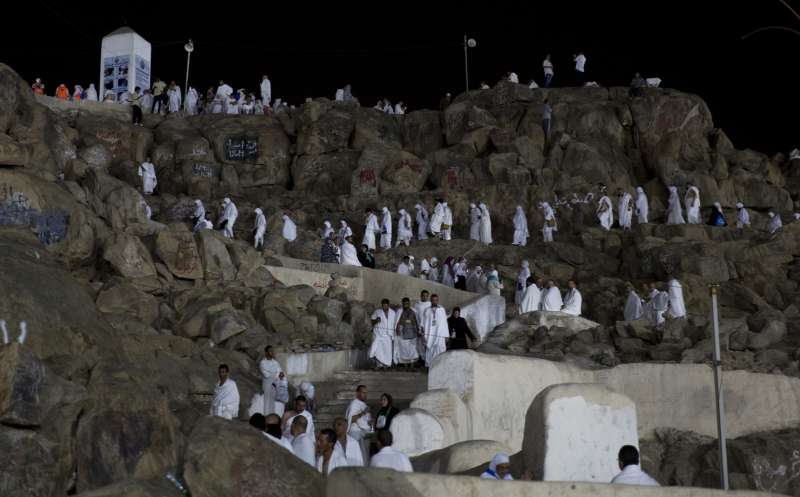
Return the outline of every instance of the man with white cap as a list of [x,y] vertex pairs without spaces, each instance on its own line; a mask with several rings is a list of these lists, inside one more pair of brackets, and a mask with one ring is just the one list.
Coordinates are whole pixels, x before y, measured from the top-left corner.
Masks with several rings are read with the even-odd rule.
[[492,459],[487,470],[483,472],[480,476],[481,479],[494,480],[514,480],[510,473],[510,459],[507,453],[497,453]]
[[218,222],[219,228],[223,230],[223,235],[227,238],[234,238],[233,226],[238,216],[238,211],[235,205],[229,197],[225,197],[223,201],[223,214]]
[[254,241],[254,248],[258,249],[263,247],[264,241],[264,237],[266,229],[266,219],[263,212],[259,207],[254,210],[255,214]]

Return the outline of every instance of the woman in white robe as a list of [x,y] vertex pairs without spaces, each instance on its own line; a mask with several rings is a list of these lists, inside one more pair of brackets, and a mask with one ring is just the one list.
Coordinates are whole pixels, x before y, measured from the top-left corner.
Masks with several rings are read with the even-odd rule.
[[614,220],[612,203],[608,196],[603,195],[598,202],[597,215],[601,227],[608,231],[613,225]]
[[544,212],[544,221],[542,229],[543,237],[543,242],[548,243],[553,242],[553,233],[557,231],[557,221],[553,210],[549,203],[545,202],[541,206]]
[[369,211],[367,216],[364,235],[362,243],[366,245],[369,249],[374,251],[376,247],[376,234],[380,233],[381,229],[379,225],[377,220],[377,216],[371,211]]
[[257,248],[263,247],[264,241],[264,237],[267,225],[265,216],[260,208],[256,208],[254,212],[256,216],[254,229],[255,233],[254,238],[254,248],[259,249]]
[[750,227],[750,218],[749,213],[742,202],[736,202],[737,214],[736,228],[741,229],[745,227]]
[[430,232],[435,236],[439,236],[441,233],[444,220],[445,211],[442,202],[437,202],[432,215],[430,219]]
[[356,266],[361,267],[362,265],[359,260],[357,254],[357,250],[355,246],[351,243],[346,240],[343,240],[340,246],[341,265],[345,265]]
[[383,207],[382,210],[381,233],[380,240],[380,246],[383,250],[387,250],[391,248],[392,230],[392,224],[391,213],[387,207]]
[[480,242],[484,244],[489,245],[493,243],[492,236],[492,232],[491,217],[487,207],[483,202],[479,206],[481,211],[480,226]]
[[334,229],[333,229],[330,221],[326,220],[325,220],[323,224],[322,240],[323,239],[324,240],[334,235]]
[[518,311],[523,299],[525,291],[527,287],[527,281],[531,274],[529,261],[523,260],[521,264],[521,268],[517,276],[516,282],[515,303],[517,305]]
[[669,190],[670,194],[668,199],[667,216],[667,224],[670,225],[685,224],[685,221],[683,217],[680,201],[678,194],[677,187],[670,185]]
[[637,198],[635,203],[637,220],[638,224],[648,224],[649,206],[648,199],[646,193],[642,187],[636,187],[637,194]]
[[347,238],[352,237],[353,233],[351,229],[345,220],[340,220],[340,228],[338,234],[339,239],[343,241]]
[[186,113],[189,115],[195,115],[197,112],[197,106],[198,96],[197,92],[193,87],[189,87],[186,97],[185,106]]
[[169,113],[177,112],[181,110],[182,97],[180,87],[176,85],[170,87],[167,91],[169,104]]
[[138,171],[139,176],[142,178],[142,190],[145,195],[151,195],[158,183],[154,166],[150,161],[149,156],[146,161],[141,164]]
[[497,480],[513,480],[513,478],[508,471],[510,464],[510,459],[508,455],[504,453],[497,453],[492,459],[488,469],[480,475],[480,479]]
[[687,217],[686,218],[688,224],[701,224],[700,207],[701,206],[699,189],[691,184],[687,190],[685,197],[685,205]]
[[522,207],[518,205],[516,208],[516,212],[513,219],[513,225],[514,229],[512,245],[521,246],[527,246],[527,239],[529,235],[528,224],[526,216]]
[[642,301],[632,286],[628,286],[629,293],[626,300],[623,312],[625,322],[626,321],[633,321],[641,319],[643,316],[643,310]]
[[411,217],[405,209],[400,209],[399,212],[397,236],[396,246],[398,246],[402,243],[409,247],[413,234],[412,220]]
[[471,203],[469,212],[470,218],[470,240],[480,241],[480,232],[481,210],[473,203]]
[[768,215],[770,219],[768,226],[768,233],[773,234],[783,227],[782,221],[780,215],[776,215],[774,212],[769,212]]
[[445,261],[442,267],[441,282],[442,284],[451,288],[454,288],[455,281],[454,262],[455,262],[453,257],[449,256]]
[[283,238],[290,242],[294,242],[297,237],[297,231],[296,224],[292,221],[288,215],[283,215],[283,225],[282,234]]
[[393,341],[396,322],[396,312],[389,307],[389,301],[385,298],[382,302],[382,307],[374,311],[371,317],[373,324],[373,341],[369,351],[368,357],[376,360],[378,368],[391,367],[393,360]]
[[418,240],[423,240],[427,239],[427,232],[429,216],[427,211],[425,207],[421,204],[415,204],[416,214],[417,230],[418,236]]
[[670,316],[674,318],[686,317],[686,310],[683,295],[682,286],[678,280],[673,277],[668,283],[669,306],[670,310]]
[[624,230],[629,230],[631,229],[633,213],[633,200],[631,195],[626,191],[621,194],[618,206],[618,218],[619,226]]
[[532,281],[527,287],[523,296],[522,302],[520,306],[520,313],[522,314],[539,311],[541,302],[541,297],[542,291],[535,282]]

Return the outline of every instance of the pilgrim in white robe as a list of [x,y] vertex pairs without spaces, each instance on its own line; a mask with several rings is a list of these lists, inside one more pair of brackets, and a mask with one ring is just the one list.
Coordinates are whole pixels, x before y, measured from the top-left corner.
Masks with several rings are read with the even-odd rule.
[[737,213],[737,220],[736,225],[739,230],[745,227],[745,226],[750,227],[750,218],[749,213],[743,204],[740,202],[736,204],[738,212]]
[[560,291],[555,285],[542,292],[541,306],[543,311],[562,311],[563,303]]
[[262,414],[267,415],[273,413],[277,414],[282,417],[286,405],[281,401],[279,409],[275,400],[276,394],[276,389],[273,384],[279,379],[279,374],[283,371],[277,360],[263,358],[259,363],[259,368],[262,379],[262,389],[264,401],[264,410]]
[[522,314],[532,312],[539,311],[540,307],[542,290],[534,283],[533,283],[526,288],[520,307],[520,311]]
[[144,195],[148,195],[152,194],[157,185],[157,179],[155,169],[153,164],[149,162],[143,162],[138,169],[138,173],[142,180],[142,187]]
[[514,229],[512,245],[525,246],[527,245],[527,239],[529,235],[528,224],[526,216],[521,206],[517,206],[515,215],[513,219],[513,225]]
[[413,234],[412,220],[408,212],[402,209],[399,212],[396,247],[402,243],[409,247]]
[[[358,442],[362,452],[362,459],[367,461],[368,447],[368,439],[364,439],[366,435],[372,432],[372,417],[367,404],[355,397],[349,405],[346,414],[346,419],[348,427],[348,435]],[[366,414],[354,421],[353,417],[362,413]]]
[[336,233],[335,232],[330,222],[330,221],[325,220],[323,226],[323,230],[322,239],[324,240],[334,235]]
[[230,420],[239,416],[239,410],[240,398],[236,382],[229,378],[221,385],[217,382],[215,386],[213,399],[211,404],[210,411],[210,415],[221,417]]
[[314,439],[314,434],[302,433],[295,437],[294,437],[291,443],[293,451],[296,457],[313,467],[316,467],[316,449]]
[[264,107],[269,107],[271,100],[271,83],[268,78],[264,78],[260,84],[260,92],[262,103]]
[[685,196],[685,205],[687,217],[686,218],[688,224],[701,224],[700,207],[701,206],[699,188],[690,185]]
[[342,220],[340,223],[340,228],[338,232],[338,236],[340,240],[344,241],[347,237],[352,237],[353,233],[352,230],[349,226],[346,221]]
[[581,316],[582,296],[580,292],[577,288],[568,290],[563,300],[562,312],[575,316]]
[[363,454],[359,442],[347,434],[346,436],[347,443],[345,448],[338,439],[334,447],[334,451],[338,451],[340,456],[342,456],[346,461],[348,466],[359,467],[364,467],[364,463]]
[[282,234],[283,238],[290,242],[296,241],[297,236],[297,229],[296,224],[292,221],[288,215],[283,215],[283,222]]
[[417,232],[418,240],[423,240],[427,239],[427,232],[429,216],[427,211],[425,207],[419,203],[415,205],[416,212]]
[[186,113],[189,115],[194,115],[197,113],[197,109],[198,93],[193,87],[189,87],[186,97],[185,106]]
[[373,456],[370,462],[370,467],[375,468],[385,468],[392,469],[399,472],[413,472],[413,467],[409,459],[406,455],[390,446],[383,448]]
[[492,236],[492,227],[490,214],[486,205],[482,203],[480,205],[481,212],[480,225],[480,242],[484,244],[489,245],[493,243]]
[[413,264],[409,263],[410,264],[408,264],[404,262],[400,263],[396,272],[401,275],[408,276],[412,276],[413,270]]
[[[501,479],[497,473],[497,465],[508,465],[510,462],[509,456],[504,453],[498,453],[493,457],[487,470],[479,476],[481,479],[496,480],[501,480]],[[513,478],[509,472],[502,479],[511,481]]]
[[624,230],[630,230],[632,224],[633,204],[632,197],[628,192],[624,192],[621,197],[618,206],[618,218],[619,226]]
[[470,204],[470,240],[480,241],[480,230],[481,210],[474,204]]
[[396,319],[396,315],[395,311],[391,309],[385,311],[381,308],[374,311],[371,317],[372,320],[379,319],[379,323],[373,325],[373,341],[369,351],[368,358],[374,358],[381,366],[390,367],[393,362],[393,342]]
[[638,224],[648,224],[649,206],[647,195],[642,187],[637,187],[637,196],[635,204],[635,208],[637,217]]
[[544,221],[542,229],[543,239],[545,243],[553,242],[553,233],[557,231],[557,223],[553,208],[546,201],[542,206],[544,213]]
[[376,233],[378,233],[382,230],[378,224],[377,217],[374,213],[370,213],[367,218],[366,223],[364,236],[362,242],[364,244],[371,250],[376,250]]
[[[333,470],[339,467],[344,467],[348,466],[347,460],[342,454],[337,452],[334,450],[331,454],[331,456],[328,463],[326,476],[330,474]],[[324,463],[324,457],[321,455],[317,457],[316,464],[316,469],[322,474],[325,468]]]
[[226,238],[234,238],[234,233],[233,228],[238,215],[238,211],[234,203],[227,197],[223,201],[223,213],[219,223],[225,222],[225,225],[223,229],[223,233]]
[[340,247],[341,260],[341,264],[344,265],[356,266],[361,267],[362,265],[359,260],[357,254],[357,250],[355,246],[345,240]]
[[313,417],[309,411],[305,410],[302,412],[294,415],[287,419],[284,430],[284,434],[287,438],[291,436],[291,426],[294,419],[298,416],[304,416],[307,420],[307,425],[305,433],[313,437],[315,433]]
[[644,315],[642,301],[638,294],[633,290],[631,290],[625,303],[624,310],[623,312],[625,321],[633,321],[641,319]]
[[98,101],[98,95],[95,87],[94,84],[90,84],[88,89],[86,91],[86,96],[87,94],[86,100],[91,101]]
[[646,305],[649,306],[649,320],[652,326],[658,326],[664,323],[665,319],[664,315],[667,311],[669,306],[669,294],[666,292],[658,291],[656,290],[652,295],[650,302]]
[[442,225],[442,236],[444,240],[451,240],[453,223],[453,215],[451,210],[445,201],[443,204],[443,211],[444,215]]
[[430,219],[430,232],[435,235],[441,234],[445,211],[442,203],[437,203],[434,209],[433,214]]
[[391,248],[392,230],[392,224],[391,213],[388,208],[384,207],[382,210],[381,233],[380,240],[380,247],[385,250],[389,249]]
[[176,86],[167,90],[169,105],[169,113],[177,112],[181,110],[182,97],[180,87]]
[[768,226],[768,231],[771,235],[775,233],[783,226],[782,221],[780,215],[777,215],[772,212],[768,213],[770,220]]
[[527,280],[531,275],[529,263],[527,260],[522,262],[522,266],[517,276],[516,282],[515,297],[515,303],[519,309],[524,296],[525,291],[527,287]]
[[686,310],[683,295],[682,286],[678,280],[673,278],[668,283],[669,307],[670,312],[669,313],[671,317],[678,318],[686,316]]
[[454,288],[455,280],[454,268],[452,263],[450,264],[445,263],[442,268],[442,272],[441,283],[442,284],[451,288]]
[[424,310],[421,322],[420,320],[426,345],[425,358],[426,367],[430,368],[435,358],[446,351],[446,339],[449,338],[449,331],[446,312],[441,306],[435,307],[431,306]]
[[258,249],[259,247],[263,247],[264,237],[266,230],[267,225],[265,216],[260,208],[256,208],[254,212],[256,213],[254,232],[255,230],[254,241],[254,248]]
[[680,224],[685,224],[685,221],[683,217],[680,201],[676,187],[670,185],[669,190],[670,194],[668,199],[667,216],[667,224],[671,225]]
[[613,225],[613,220],[614,222],[612,203],[608,197],[604,195],[600,199],[598,204],[597,215],[599,221],[602,228],[606,230],[610,230]]

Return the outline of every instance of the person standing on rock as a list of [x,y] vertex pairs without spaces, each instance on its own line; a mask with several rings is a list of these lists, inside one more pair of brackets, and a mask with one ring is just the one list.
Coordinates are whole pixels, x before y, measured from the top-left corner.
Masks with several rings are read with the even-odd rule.
[[87,90],[86,89],[87,98],[86,96],[87,101],[91,101],[96,102],[98,101],[98,94],[94,85],[95,84],[90,84]]
[[332,237],[335,233],[335,232],[330,221],[329,220],[325,220],[323,224],[323,228],[321,238],[324,240]]
[[547,284],[548,288],[543,294],[541,302],[542,311],[558,312],[562,311],[563,303],[560,291],[553,281],[551,279]]
[[274,413],[282,417],[285,407],[285,402],[289,399],[283,399],[279,406],[276,404],[276,389],[274,384],[278,379],[279,374],[283,372],[281,365],[275,358],[271,346],[267,345],[264,350],[264,356],[259,363],[259,368],[262,379],[262,390],[264,401],[263,413],[266,415]]
[[271,89],[271,83],[267,75],[264,75],[260,84],[260,91],[262,103],[264,107],[269,107],[272,98]]
[[376,250],[376,234],[381,232],[381,228],[378,223],[377,218],[372,208],[366,209],[365,231],[362,243],[367,246],[371,250]]
[[544,220],[542,230],[544,243],[550,243],[554,241],[553,234],[557,229],[557,224],[554,211],[548,202],[544,202],[540,205],[543,211]]
[[628,296],[624,306],[623,315],[625,321],[635,321],[641,319],[643,316],[643,312],[642,301],[636,292],[634,286],[629,283],[625,285],[628,292]]
[[437,199],[436,204],[434,208],[433,214],[430,220],[430,225],[429,225],[431,234],[435,237],[441,239],[442,226],[444,221],[444,217],[445,213],[442,199]]
[[290,429],[292,450],[295,456],[311,466],[316,468],[316,449],[314,441],[314,431],[308,431],[308,422],[306,418],[302,416],[297,416],[292,420]]
[[135,87],[134,91],[131,95],[130,102],[131,100],[132,122],[133,126],[142,126],[142,107],[141,109],[142,99],[139,87]]
[[493,243],[492,234],[492,229],[491,218],[490,213],[485,203],[480,203],[479,205],[481,213],[480,222],[480,242],[486,245],[489,245]]
[[391,213],[388,208],[384,206],[382,209],[382,216],[380,228],[380,246],[382,250],[387,250],[391,249],[392,229],[392,222]]
[[470,240],[480,241],[480,230],[481,210],[474,203],[470,203]]
[[780,215],[776,215],[774,212],[770,211],[768,215],[770,219],[768,226],[768,231],[771,235],[776,233],[777,231],[781,229],[783,225]]
[[407,112],[407,108],[404,104],[403,101],[400,101],[395,105],[394,110],[394,114],[397,115],[403,115]]
[[196,229],[200,222],[205,220],[205,216],[206,212],[202,200],[196,198],[195,203],[195,207],[191,217],[191,219]]
[[399,213],[396,245],[398,248],[402,242],[408,248],[413,237],[413,229],[411,217],[405,209],[400,209]]
[[483,293],[481,287],[481,277],[483,276],[483,272],[481,266],[476,266],[469,274],[467,279],[466,288],[467,291],[475,293]]
[[618,455],[618,463],[621,473],[617,474],[610,482],[612,484],[638,485],[641,486],[653,486],[657,487],[661,485],[641,469],[639,462],[639,452],[634,446],[626,445],[621,448]]
[[456,306],[452,310],[451,315],[448,319],[449,339],[448,350],[460,350],[469,349],[469,344],[468,340],[475,342],[479,340],[471,330],[466,320],[461,315],[461,308]]
[[223,211],[221,219],[219,221],[219,228],[223,230],[223,235],[227,238],[233,238],[234,234],[233,227],[238,216],[238,210],[230,198],[226,197],[223,200]]
[[[161,113],[167,105],[168,101],[167,100],[166,90],[167,86],[160,78],[155,78],[155,81],[152,86],[151,91],[153,98],[153,102],[152,107],[150,110],[151,113]],[[156,111],[156,107],[158,107],[158,111]]]
[[551,126],[553,109],[549,103],[548,99],[544,99],[543,103],[542,112],[542,126],[546,142],[549,141],[550,135]]
[[448,241],[452,239],[453,215],[452,211],[446,201],[442,203],[443,206],[444,216],[442,224],[442,239]]
[[168,113],[174,113],[181,111],[182,95],[181,90],[175,81],[171,81],[169,88],[167,91],[168,99]]
[[723,227],[727,226],[727,222],[723,211],[720,202],[714,202],[712,206],[712,210],[711,215],[706,225],[714,226]]
[[390,368],[393,362],[393,341],[396,322],[396,312],[390,308],[388,299],[383,299],[381,303],[381,308],[375,310],[371,317],[371,322],[373,326],[373,341],[369,351],[368,358],[375,359],[377,369]]
[[461,257],[457,263],[453,266],[454,282],[454,288],[464,291],[466,291],[466,283],[468,270],[467,261],[465,257]]
[[480,479],[495,480],[514,480],[510,473],[510,461],[509,456],[505,453],[497,453],[492,459],[487,470],[480,475]]
[[214,390],[214,396],[211,405],[209,414],[230,420],[234,418],[238,417],[240,400],[238,389],[235,381],[229,378],[229,367],[225,364],[221,364],[218,368],[218,373],[219,381]]
[[582,86],[586,80],[585,75],[585,67],[587,59],[583,52],[578,52],[577,55],[574,55],[575,69],[575,77],[577,86]]
[[45,85],[42,83],[40,78],[35,78],[35,82],[32,86],[32,90],[34,94],[42,96],[45,95]]
[[633,209],[633,200],[631,195],[626,191],[619,193],[618,212],[618,220],[620,227],[624,230],[630,230],[632,225]]
[[600,199],[598,203],[597,216],[601,227],[607,231],[609,231],[613,225],[614,218],[613,215],[613,208],[612,203],[608,196],[604,194]]
[[430,368],[435,358],[446,350],[446,341],[449,337],[449,332],[446,312],[444,308],[439,305],[439,296],[435,294],[431,296],[431,306],[423,312],[421,323],[426,346],[425,361],[426,367]]
[[669,313],[672,318],[681,318],[686,316],[686,309],[683,294],[682,286],[676,278],[672,277],[668,282],[669,308]]
[[529,235],[527,218],[521,205],[517,205],[514,217],[512,221],[514,229],[512,245],[519,246],[527,246],[527,239]]
[[187,91],[185,105],[185,110],[187,115],[196,115],[197,113],[198,93],[193,87],[189,87]]
[[646,193],[642,187],[636,187],[637,195],[635,205],[635,211],[637,218],[638,224],[648,224],[649,206],[648,199]]
[[348,435],[348,429],[347,420],[343,417],[337,417],[334,421],[334,430],[338,439],[335,444],[334,451],[339,453],[340,456],[347,461],[347,466],[359,467],[363,467],[364,463],[363,454],[358,441]]
[[296,241],[297,236],[297,227],[294,221],[290,218],[288,214],[284,214],[282,217],[283,221],[282,235],[284,239],[290,242]]
[[496,269],[492,269],[489,273],[487,277],[486,288],[488,294],[493,295],[500,296],[503,288],[504,288],[499,278],[499,273]]
[[347,265],[360,267],[362,266],[357,249],[352,243],[352,238],[348,237],[341,243],[340,250],[340,261],[342,265]]
[[418,203],[415,206],[416,211],[417,232],[419,241],[427,239],[427,233],[429,217],[428,212],[424,206],[424,205]]
[[393,448],[393,436],[390,430],[386,429],[382,429],[377,432],[377,444],[379,451],[371,458],[370,467],[375,468],[385,468],[392,469],[399,472],[413,472],[413,467],[408,456]]
[[651,285],[652,288],[650,301],[648,302],[650,313],[649,312],[651,325],[657,327],[661,325],[665,322],[665,313],[669,310],[670,297],[669,293],[657,289],[655,284]]
[[520,312],[520,306],[522,302],[527,285],[527,281],[531,274],[529,261],[523,259],[521,267],[516,279],[515,304],[516,304],[518,313]]
[[284,435],[291,435],[292,425],[296,417],[306,417],[307,423],[305,433],[313,435],[314,431],[314,424],[312,415],[306,408],[307,399],[302,395],[298,395],[295,399],[295,410],[284,414],[285,421]]
[[146,159],[140,166],[138,170],[138,174],[142,179],[142,190],[145,195],[152,195],[157,185],[157,180],[154,166],[150,161],[150,157],[146,157]]
[[507,78],[509,82],[514,83],[519,83],[519,79],[517,74],[513,71],[509,71],[507,74]]
[[395,364],[402,365],[406,367],[410,367],[418,361],[419,357],[418,345],[419,333],[420,328],[416,313],[411,307],[409,298],[402,298],[402,309],[398,311],[395,328],[396,344],[394,351],[394,360]]
[[567,282],[569,289],[564,298],[561,311],[572,316],[581,316],[582,296],[579,290],[577,289],[575,281],[571,280]]
[[439,261],[437,257],[433,256],[430,260],[430,267],[428,276],[427,280],[434,282],[439,282],[441,281],[440,277],[441,269],[439,265]]
[[701,224],[701,220],[700,209],[701,205],[700,198],[700,193],[698,188],[690,184],[688,187],[685,197],[685,205],[687,216],[687,224]]
[[526,313],[539,311],[541,302],[541,297],[542,291],[536,283],[535,278],[531,276],[526,281],[527,286],[520,305],[519,314],[526,314]]
[[342,454],[334,450],[335,445],[337,440],[335,431],[331,429],[322,429],[317,438],[317,447],[316,452],[317,456],[315,465],[317,469],[322,475],[327,476],[336,468],[348,466],[347,461]]
[[749,213],[742,202],[736,202],[737,214],[737,220],[736,225],[737,229],[742,229],[745,227],[750,227],[750,218]]
[[261,208],[256,208],[254,211],[255,215],[254,238],[254,247],[257,251],[259,248],[263,248],[264,242],[264,237],[266,230],[267,225],[265,217]]
[[441,284],[442,284],[451,288],[454,288],[455,284],[455,273],[454,269],[455,261],[452,256],[448,256],[445,260],[442,269]]
[[368,460],[368,441],[364,439],[366,435],[372,432],[372,416],[366,403],[368,396],[367,388],[363,385],[359,385],[356,389],[355,398],[351,400],[345,415],[348,428],[348,433],[352,438],[358,442],[362,450],[363,460]]
[[543,88],[549,88],[552,82],[554,75],[554,67],[551,61],[551,55],[548,53],[543,62],[543,67],[544,77]]
[[669,190],[670,194],[668,199],[667,216],[667,224],[670,225],[685,224],[685,221],[683,217],[680,201],[678,194],[677,187],[670,185]]
[[402,261],[397,270],[397,274],[408,276],[413,276],[413,264],[411,261],[411,256],[404,256]]
[[353,233],[347,222],[344,220],[340,220],[340,228],[338,234],[339,240],[346,240],[351,237],[352,237]]

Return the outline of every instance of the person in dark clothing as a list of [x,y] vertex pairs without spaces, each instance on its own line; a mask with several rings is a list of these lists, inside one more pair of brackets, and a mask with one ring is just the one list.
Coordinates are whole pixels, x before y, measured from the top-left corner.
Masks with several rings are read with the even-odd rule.
[[632,79],[630,86],[629,93],[630,97],[637,97],[642,95],[642,89],[646,87],[646,80],[637,72]]
[[392,396],[385,392],[381,397],[381,407],[374,419],[374,430],[377,431],[382,429],[389,430],[393,417],[399,413],[399,409],[392,405],[393,401]]
[[365,267],[375,269],[375,262],[374,255],[370,252],[368,246],[363,243],[359,251],[358,249],[357,255],[359,262]]
[[323,263],[339,263],[339,255],[337,247],[332,238],[328,237],[323,243],[320,260]]
[[718,226],[722,227],[727,226],[727,222],[721,207],[720,203],[716,202],[713,205],[711,215],[706,225],[714,226]]
[[451,315],[448,319],[448,326],[450,334],[450,340],[448,350],[469,349],[467,338],[476,342],[477,338],[470,329],[465,319],[460,316],[460,307],[454,307]]
[[140,87],[135,87],[134,91],[131,95],[130,100],[130,104],[132,111],[132,122],[134,126],[142,126],[142,119],[141,98]]

